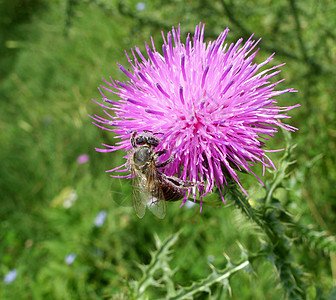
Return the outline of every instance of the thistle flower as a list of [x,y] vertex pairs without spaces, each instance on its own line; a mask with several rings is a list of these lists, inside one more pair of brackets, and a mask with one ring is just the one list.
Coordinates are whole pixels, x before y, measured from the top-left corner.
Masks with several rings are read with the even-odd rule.
[[[279,107],[274,97],[290,92],[297,92],[292,89],[274,90],[281,80],[271,84],[269,80],[280,72],[279,68],[285,64],[274,66],[262,71],[259,70],[272,61],[274,53],[262,63],[252,63],[258,51],[256,47],[260,40],[253,40],[253,34],[243,45],[243,38],[229,45],[225,41],[229,29],[224,30],[215,41],[204,43],[204,24],[199,23],[193,36],[187,35],[185,43],[181,41],[180,30],[173,27],[166,38],[162,32],[163,39],[162,54],[157,51],[151,38],[152,49],[146,42],[147,59],[137,46],[131,49],[132,56],[125,52],[132,70],[128,70],[119,64],[120,70],[128,77],[127,81],[120,82],[111,78],[99,89],[106,104],[97,103],[104,108],[105,117],[90,116],[95,120],[94,124],[101,128],[115,132],[121,140],[113,146],[104,144],[105,149],[95,149],[101,152],[109,152],[123,149],[127,151],[131,149],[130,137],[133,131],[141,132],[147,130],[157,134],[161,140],[161,144],[155,149],[167,151],[167,156],[162,155],[162,161],[173,154],[175,160],[164,169],[165,175],[174,175],[184,180],[207,181],[203,196],[218,186],[219,190],[225,187],[229,177],[233,178],[247,195],[240,182],[239,171],[244,171],[252,174],[262,182],[250,169],[256,163],[261,163],[265,167],[276,168],[263,147],[266,137],[273,137],[279,127],[292,131],[298,130],[295,127],[282,123],[282,119],[291,118],[285,113],[297,106]],[[107,93],[117,94],[119,101],[109,100]],[[118,172],[127,171],[123,165],[107,172]]]

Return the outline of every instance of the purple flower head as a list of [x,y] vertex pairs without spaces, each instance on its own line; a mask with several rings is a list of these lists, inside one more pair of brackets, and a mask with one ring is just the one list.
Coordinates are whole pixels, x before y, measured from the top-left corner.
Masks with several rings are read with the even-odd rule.
[[[121,140],[114,146],[103,144],[106,149],[95,149],[101,152],[109,152],[122,149],[126,151],[131,149],[130,137],[135,130],[139,132],[147,130],[157,134],[161,141],[156,150],[166,150],[168,154],[160,156],[163,160],[173,154],[174,160],[163,170],[166,175],[175,175],[182,179],[207,183],[205,188],[199,187],[202,197],[218,185],[220,191],[225,186],[229,177],[235,180],[241,188],[246,193],[241,185],[238,171],[245,171],[253,174],[261,181],[252,171],[250,167],[259,162],[265,167],[275,167],[263,148],[266,137],[273,137],[279,126],[292,132],[298,129],[280,121],[289,117],[286,112],[300,105],[285,107],[278,106],[275,97],[288,92],[296,92],[292,89],[274,90],[281,80],[271,84],[270,79],[279,73],[279,69],[283,64],[260,70],[273,60],[273,54],[262,63],[253,63],[258,51],[256,47],[260,40],[254,41],[251,36],[244,44],[242,39],[229,45],[225,43],[228,28],[214,41],[204,43],[204,24],[199,23],[193,36],[187,35],[185,43],[181,41],[180,28],[173,28],[166,36],[162,33],[163,40],[162,53],[157,51],[151,38],[151,47],[146,43],[146,54],[142,53],[138,47],[131,49],[131,55],[126,53],[130,66],[130,71],[119,65],[121,71],[128,77],[127,81],[120,82],[111,78],[99,89],[106,104],[97,103],[104,108],[105,117],[93,116],[94,124],[103,129],[115,132]],[[117,94],[119,101],[109,100],[108,93]],[[128,171],[123,166],[107,171]]]
[[83,164],[89,161],[89,155],[87,154],[82,154],[78,156],[77,159],[77,163],[79,164]]

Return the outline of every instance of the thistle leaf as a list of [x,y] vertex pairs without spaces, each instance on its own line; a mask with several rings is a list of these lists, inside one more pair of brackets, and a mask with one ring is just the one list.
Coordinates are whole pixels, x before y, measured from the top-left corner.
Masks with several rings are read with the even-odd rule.
[[218,283],[222,284],[224,288],[228,288],[230,291],[228,280],[232,275],[241,270],[243,270],[248,267],[250,263],[247,259],[238,264],[232,264],[223,270],[217,270],[212,265],[212,273],[206,278],[199,281],[195,282],[189,287],[183,287],[179,288],[175,296],[166,298],[171,300],[175,299],[192,299],[197,293],[207,291],[210,295],[210,287],[215,284]]
[[[165,241],[161,242],[157,236],[155,236],[156,244],[157,249],[154,251],[150,251],[151,257],[151,262],[147,265],[142,265],[140,268],[143,274],[141,279],[135,283],[134,289],[134,293],[135,299],[146,299],[145,294],[146,289],[150,286],[162,287],[162,281],[164,281],[170,293],[173,293],[174,286],[171,279],[176,270],[171,270],[169,266],[171,248],[176,242],[180,233],[179,232],[169,237]],[[154,275],[159,269],[164,274],[162,278],[156,279]]]

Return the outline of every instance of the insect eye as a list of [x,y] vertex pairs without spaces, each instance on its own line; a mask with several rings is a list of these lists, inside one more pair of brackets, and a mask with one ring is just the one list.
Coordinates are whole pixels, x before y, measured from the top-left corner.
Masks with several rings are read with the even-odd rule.
[[138,145],[142,145],[147,143],[147,138],[143,136],[138,136],[136,139],[136,144]]
[[148,141],[147,141],[149,145],[152,145],[154,147],[158,146],[160,142],[157,138],[148,138]]

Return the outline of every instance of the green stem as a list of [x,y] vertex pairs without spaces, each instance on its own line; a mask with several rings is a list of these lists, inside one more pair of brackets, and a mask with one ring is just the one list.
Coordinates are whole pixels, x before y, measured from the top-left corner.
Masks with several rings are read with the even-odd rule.
[[277,212],[275,208],[264,211],[264,209],[256,210],[250,205],[246,197],[242,192],[238,190],[236,186],[230,187],[230,191],[236,204],[246,216],[254,221],[266,235],[269,241],[268,246],[268,252],[265,252],[265,256],[271,260],[277,269],[283,286],[290,299],[306,299],[305,288],[305,284],[302,278],[302,271],[295,265],[290,251],[291,245],[288,238],[284,234],[285,230],[284,226],[277,217]]

